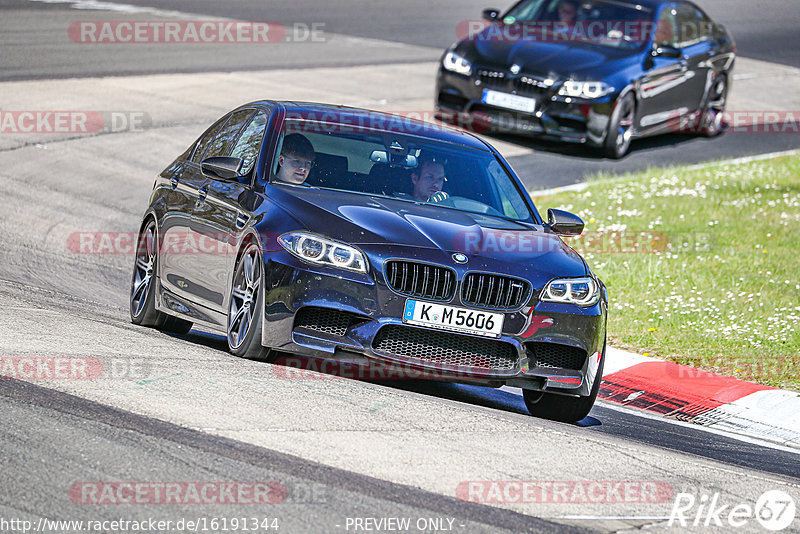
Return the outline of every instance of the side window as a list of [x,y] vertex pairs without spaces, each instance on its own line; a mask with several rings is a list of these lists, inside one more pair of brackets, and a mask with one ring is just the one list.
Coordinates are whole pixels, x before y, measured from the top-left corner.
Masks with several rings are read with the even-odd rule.
[[508,217],[518,219],[527,217],[528,210],[511,180],[497,161],[492,161],[488,167],[489,173],[496,185],[502,205],[502,212]]
[[711,21],[697,8],[689,4],[682,3],[677,6],[676,18],[679,30],[679,46],[683,47],[691,45],[709,38],[711,33]]
[[663,7],[656,24],[654,40],[656,45],[678,46],[678,30],[676,18],[677,16],[677,11],[674,5],[670,4]]
[[230,114],[223,117],[210,127],[199,140],[196,145],[192,156],[191,161],[199,164],[210,142],[216,135],[230,117]]
[[209,145],[202,159],[218,156],[225,156],[229,155],[232,148],[242,127],[246,121],[254,112],[250,109],[237,111],[233,113],[230,118],[221,129],[218,134]]
[[259,111],[246,127],[239,138],[231,153],[231,157],[237,157],[243,160],[242,174],[245,175],[250,172],[257,159],[265,132],[267,120],[267,114],[263,111]]

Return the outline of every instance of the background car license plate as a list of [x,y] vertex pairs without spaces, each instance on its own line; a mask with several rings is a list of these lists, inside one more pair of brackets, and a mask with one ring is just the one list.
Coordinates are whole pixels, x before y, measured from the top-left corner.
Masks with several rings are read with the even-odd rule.
[[482,102],[491,105],[531,113],[535,111],[535,100],[531,98],[485,89],[482,96]]
[[499,337],[502,331],[504,314],[473,310],[407,299],[403,319],[403,323],[422,325],[441,329],[474,334],[489,337]]

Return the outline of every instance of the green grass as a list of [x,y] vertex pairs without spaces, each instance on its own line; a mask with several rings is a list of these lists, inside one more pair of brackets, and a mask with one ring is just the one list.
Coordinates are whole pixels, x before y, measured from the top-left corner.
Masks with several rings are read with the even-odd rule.
[[722,164],[701,169],[669,168],[615,178],[599,177],[590,181],[586,191],[560,193],[535,200],[543,215],[547,208],[563,208],[580,215],[587,224],[583,236],[564,240],[582,253],[595,273],[607,284],[610,297],[608,338],[611,344],[664,359],[755,382],[800,391],[800,165],[800,157],[792,156],[740,165]]

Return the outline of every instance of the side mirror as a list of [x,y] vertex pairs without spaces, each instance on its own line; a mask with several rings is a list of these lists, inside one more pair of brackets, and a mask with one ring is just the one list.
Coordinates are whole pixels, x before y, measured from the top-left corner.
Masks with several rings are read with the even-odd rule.
[[655,45],[651,54],[655,57],[661,57],[671,59],[678,59],[682,57],[682,51],[678,48],[669,45],[665,45]]
[[553,231],[558,234],[568,236],[577,236],[581,234],[584,228],[584,223],[581,218],[569,212],[557,209],[548,209],[548,224]]
[[226,181],[235,181],[240,175],[243,162],[242,158],[228,157],[209,157],[201,162],[201,169],[203,174],[208,176]]
[[495,8],[488,8],[483,10],[482,15],[485,20],[493,21],[497,20],[500,16],[500,10]]

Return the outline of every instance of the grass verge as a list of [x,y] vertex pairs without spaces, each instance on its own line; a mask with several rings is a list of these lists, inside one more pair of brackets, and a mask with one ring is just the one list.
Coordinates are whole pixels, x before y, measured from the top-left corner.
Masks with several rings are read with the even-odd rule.
[[594,272],[607,284],[610,296],[609,339],[613,345],[687,365],[772,386],[800,391],[800,208],[800,156],[790,156],[745,164],[720,164],[700,169],[670,168],[612,178],[603,177],[590,181],[584,192],[563,192],[535,199],[543,215],[547,208],[562,208],[582,216],[587,225],[582,237],[564,239],[584,256]]

